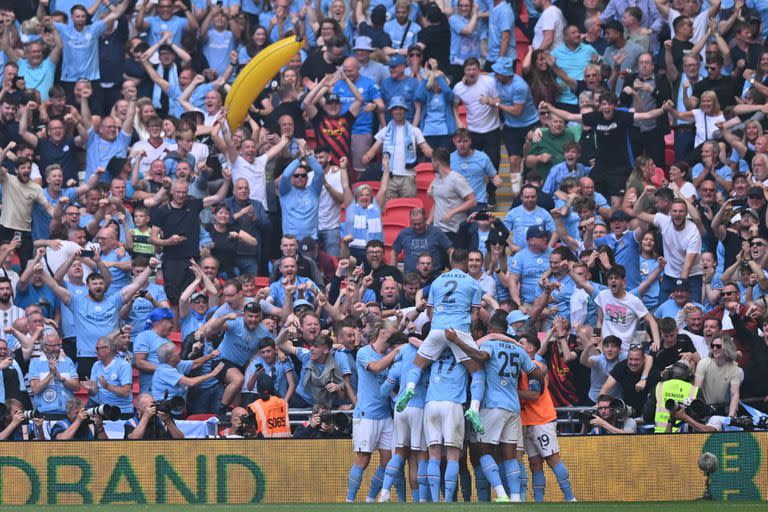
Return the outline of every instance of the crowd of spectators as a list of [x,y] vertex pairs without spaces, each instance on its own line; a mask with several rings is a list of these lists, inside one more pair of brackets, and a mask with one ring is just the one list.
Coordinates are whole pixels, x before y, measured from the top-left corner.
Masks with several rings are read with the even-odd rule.
[[[87,408],[105,404],[119,409],[127,438],[184,437],[174,421],[189,415],[215,415],[232,424],[231,435],[289,437],[288,408],[313,410],[296,437],[340,436],[344,421],[329,411],[356,407],[357,351],[376,339],[383,319],[393,318],[408,336],[423,339],[429,331],[429,289],[455,249],[469,250],[468,272],[483,289],[481,313],[472,330],[477,339],[487,334],[486,321],[499,308],[509,314],[509,335],[540,332],[538,356],[548,369],[549,388],[556,406],[597,406],[592,425],[597,432],[635,432],[640,417],[658,430],[678,429],[681,421],[698,430],[721,430],[747,400],[760,411],[768,407],[768,230],[768,2],[761,0],[439,0],[94,0],[0,1],[0,184],[3,193],[0,220],[0,399],[8,408],[0,439],[41,436],[39,419],[26,426],[22,410],[34,409],[53,423],[53,439],[104,438],[103,415]],[[242,126],[228,126],[226,100],[229,86],[248,62],[276,40],[300,36],[304,46],[259,95]],[[711,407],[704,418],[664,407],[674,381],[687,407],[695,396]],[[619,398],[635,413],[617,420],[611,400]],[[395,232],[389,222],[398,204],[408,208]],[[508,198],[511,210],[495,213]]]

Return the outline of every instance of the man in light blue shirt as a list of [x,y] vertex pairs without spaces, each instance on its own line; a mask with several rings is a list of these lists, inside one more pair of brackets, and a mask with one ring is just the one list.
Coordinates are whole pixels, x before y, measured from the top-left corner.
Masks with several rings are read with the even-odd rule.
[[61,350],[61,341],[58,335],[54,333],[45,336],[42,346],[42,354],[37,358],[31,360],[28,372],[28,377],[33,397],[35,409],[42,413],[62,415],[66,413],[66,404],[68,400],[74,397],[74,392],[79,389],[80,384],[74,363]]
[[510,3],[508,0],[494,0],[494,6],[490,13],[489,22],[489,26],[488,51],[486,65],[486,70],[490,69],[492,65],[502,57],[508,56],[514,60],[516,58],[515,23],[515,15]]
[[[627,230],[629,218],[625,212],[618,210],[611,215],[610,220],[611,233],[594,241],[595,247],[607,246],[612,250],[615,262],[625,267],[627,288],[631,290],[639,286],[643,280],[640,271],[640,248],[639,243],[645,232],[639,228],[635,230]],[[592,226],[586,229],[594,229]]]
[[133,397],[132,393],[133,371],[131,364],[124,358],[115,356],[117,346],[116,339],[109,337],[98,339],[96,346],[98,360],[94,365],[91,371],[90,380],[82,382],[82,387],[88,390],[90,398],[88,406],[99,405],[107,405],[119,407],[124,419],[130,418],[133,413]]
[[[584,80],[584,70],[587,64],[598,61],[599,55],[593,46],[582,42],[581,35],[579,28],[575,25],[568,25],[564,32],[564,43],[556,48],[552,52],[552,56],[555,57],[557,66],[561,69],[574,80]],[[575,109],[578,105],[578,99],[569,87],[564,86],[556,100],[558,102]],[[558,83],[563,84],[561,80],[558,79]]]
[[508,228],[513,235],[513,253],[527,246],[528,228],[538,226],[545,230],[547,233],[551,233],[548,245],[551,247],[557,242],[558,238],[555,225],[550,213],[536,204],[537,196],[537,190],[534,186],[526,184],[521,188],[521,205],[511,209],[503,220],[504,225]]
[[47,272],[43,272],[43,279],[46,284],[72,313],[77,337],[76,345],[77,349],[78,371],[81,380],[86,380],[96,359],[96,343],[99,338],[112,334],[119,326],[119,310],[130,297],[146,284],[153,269],[157,267],[158,261],[152,258],[148,267],[127,286],[117,293],[105,298],[105,285],[103,276],[95,272],[87,276],[88,295],[75,294],[59,284]]
[[[184,6],[182,2],[170,0],[160,0],[157,4],[157,16],[145,17],[145,11],[150,2],[142,2],[139,8],[136,20],[136,26],[139,31],[148,31],[147,43],[151,46],[162,39],[164,31],[172,33],[172,42],[181,47],[183,31],[188,29],[195,32],[198,30],[199,26],[197,20],[190,9]],[[185,18],[178,17],[174,16],[175,11],[180,7],[182,6]]]
[[527,232],[527,246],[509,258],[508,266],[511,280],[510,289],[511,298],[519,305],[526,304],[533,304],[537,295],[538,280],[549,267],[549,256],[552,250],[547,244],[548,235],[546,230],[541,226],[531,226]]
[[406,121],[416,125],[420,124],[413,119],[421,120],[420,110],[420,104],[414,101],[418,85],[416,78],[405,76],[406,58],[400,55],[395,55],[390,59],[389,64],[390,76],[382,81],[380,86],[382,97],[388,110],[386,114],[388,120],[392,119],[389,110],[394,103],[395,99],[407,106],[406,117]]
[[574,178],[578,179],[588,174],[588,172],[582,164],[578,162],[581,155],[581,145],[577,142],[567,142],[564,148],[564,161],[553,166],[548,174],[542,189],[544,193],[553,196],[558,191],[563,180],[567,178]]
[[180,396],[186,400],[188,388],[196,386],[214,378],[221,373],[225,366],[221,361],[208,373],[192,377],[186,376],[193,370],[218,356],[218,351],[215,350],[207,355],[202,356],[194,360],[181,360],[178,349],[174,343],[168,342],[159,347],[157,351],[159,364],[153,374],[151,395],[156,401]]
[[421,29],[418,24],[409,20],[409,2],[399,1],[395,7],[395,18],[389,21],[384,24],[384,30],[390,37],[392,41],[392,48],[401,51],[397,52],[402,55],[410,47],[417,42],[417,36]]
[[[87,180],[99,167],[107,168],[110,160],[114,157],[126,158],[133,131],[133,125],[136,108],[136,98],[130,98],[125,120],[121,124],[118,119],[110,116],[104,117],[100,125],[97,133],[93,127],[88,99],[92,94],[92,90],[88,87],[81,95],[81,114],[88,133],[88,139],[86,145],[86,166],[85,171]],[[101,181],[108,181],[112,178],[106,173],[101,177]]]
[[[305,159],[295,160],[284,170],[279,182],[278,189],[282,213],[282,232],[294,234],[298,240],[308,236],[318,241],[318,222],[320,195],[324,186],[324,173],[321,165],[313,155]],[[308,184],[309,172],[314,172],[312,182]]]
[[[36,90],[40,95],[41,101],[47,101],[50,88],[54,83],[56,68],[60,61],[63,49],[61,38],[54,37],[54,45],[47,57],[44,58],[44,44],[40,41],[34,41],[27,44],[25,48],[25,58],[18,59],[19,71],[19,75],[24,77],[27,88]],[[15,59],[15,54],[11,56]]]
[[60,23],[54,21],[54,27],[58,31],[63,43],[63,51],[61,80],[72,87],[75,82],[82,79],[92,81],[100,79],[98,51],[100,37],[106,26],[121,17],[127,8],[129,0],[123,0],[117,7],[101,20],[86,26],[88,14],[82,4],[72,7],[71,14],[72,26]]
[[471,147],[472,140],[469,131],[464,128],[459,128],[452,139],[457,150],[451,153],[450,166],[452,170],[462,175],[467,181],[476,195],[477,203],[475,210],[481,211],[487,209],[486,180],[490,179],[496,187],[502,186],[502,181],[487,154]]

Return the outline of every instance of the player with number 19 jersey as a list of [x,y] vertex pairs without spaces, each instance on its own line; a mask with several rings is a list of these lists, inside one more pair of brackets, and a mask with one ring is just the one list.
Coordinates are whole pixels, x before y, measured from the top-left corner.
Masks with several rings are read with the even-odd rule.
[[482,292],[476,281],[469,274],[455,268],[437,277],[430,288],[429,305],[433,307],[433,316],[431,328],[440,330],[451,329],[464,332],[470,332],[472,307],[479,307],[482,299]]

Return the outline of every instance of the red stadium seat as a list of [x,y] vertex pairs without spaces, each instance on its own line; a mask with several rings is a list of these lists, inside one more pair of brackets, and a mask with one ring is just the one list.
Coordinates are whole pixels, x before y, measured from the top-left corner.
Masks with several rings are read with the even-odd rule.
[[189,415],[186,419],[186,420],[191,421],[206,421],[211,418],[216,416],[216,414],[212,413],[201,413],[203,414],[199,414]]
[[270,286],[269,285],[269,277],[266,277],[258,276],[254,278],[254,283],[257,289],[259,289]]
[[417,174],[416,181],[417,189],[426,191],[434,179],[435,176],[434,173],[428,175],[423,173],[421,174]]
[[416,165],[415,170],[417,176],[420,174],[429,174],[434,175],[434,170],[430,162],[423,162]]
[[412,198],[397,198],[389,200],[386,204],[383,214],[383,223],[387,224],[390,219],[394,222],[400,222],[403,217],[405,217],[405,224],[401,225],[408,226],[409,224],[408,217],[412,208],[423,208],[424,206],[423,201],[417,197]]
[[181,334],[181,333],[177,331],[178,332],[171,332],[169,336],[169,340],[173,342],[175,344],[180,347],[182,343]]

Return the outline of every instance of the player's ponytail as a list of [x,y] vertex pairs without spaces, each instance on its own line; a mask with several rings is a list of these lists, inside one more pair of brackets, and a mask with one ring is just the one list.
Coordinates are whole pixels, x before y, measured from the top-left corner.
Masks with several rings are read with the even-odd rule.
[[378,340],[380,332],[384,329],[395,328],[399,327],[396,321],[388,319],[384,320],[379,320],[375,322],[371,331],[369,338],[369,340]]

